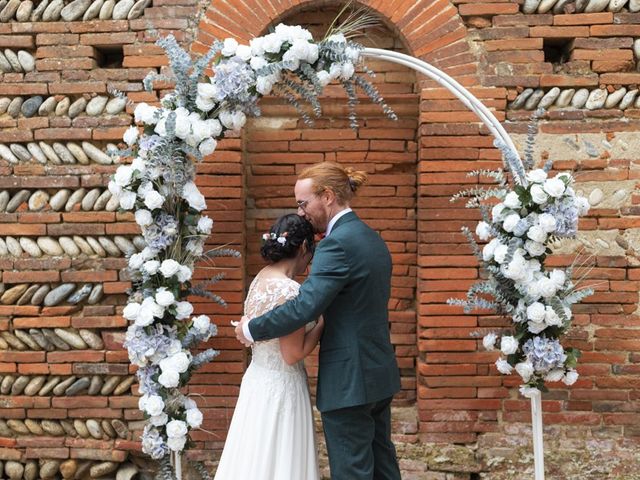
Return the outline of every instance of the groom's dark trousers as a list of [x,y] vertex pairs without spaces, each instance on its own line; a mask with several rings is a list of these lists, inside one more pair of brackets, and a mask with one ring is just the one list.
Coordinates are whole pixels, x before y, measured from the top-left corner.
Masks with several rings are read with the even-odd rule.
[[388,304],[390,295],[391,259],[388,249],[380,236],[357,217],[352,211],[338,219],[329,235],[318,244],[309,277],[302,285],[298,297],[249,322],[249,329],[255,342],[287,335],[323,315],[325,319],[325,328],[320,344],[317,395],[317,406],[322,415],[330,463],[332,480],[401,480],[393,444],[390,438],[390,404],[392,396],[400,389],[400,379],[394,350],[390,340],[388,317]]

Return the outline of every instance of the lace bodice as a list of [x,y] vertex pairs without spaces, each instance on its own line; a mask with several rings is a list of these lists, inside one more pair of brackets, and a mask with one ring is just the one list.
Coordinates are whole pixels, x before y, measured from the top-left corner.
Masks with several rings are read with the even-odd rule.
[[[252,318],[262,315],[288,300],[297,296],[300,285],[292,279],[277,277],[262,277],[258,275],[251,284],[245,303],[244,310],[247,317]],[[252,364],[266,369],[292,373],[298,373],[304,370],[302,362],[294,365],[288,365],[281,356],[279,339],[256,342],[252,347]]]

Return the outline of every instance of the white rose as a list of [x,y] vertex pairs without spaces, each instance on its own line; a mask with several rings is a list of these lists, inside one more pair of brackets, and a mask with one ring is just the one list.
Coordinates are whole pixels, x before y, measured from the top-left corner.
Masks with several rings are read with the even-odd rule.
[[157,304],[163,307],[167,307],[172,305],[175,301],[175,297],[172,292],[168,291],[165,287],[160,287],[156,292],[155,296],[155,300]]
[[341,64],[337,63],[333,63],[330,68],[329,71],[329,75],[332,81],[333,80],[338,79],[342,73],[342,69]]
[[154,416],[159,415],[163,412],[165,405],[163,399],[158,395],[150,395],[145,403],[144,409],[149,416]]
[[482,221],[478,223],[478,224],[475,231],[479,238],[484,241],[489,239],[490,235],[490,227],[488,223],[483,221]]
[[238,110],[233,113],[233,129],[235,130],[239,130],[245,125],[246,121],[246,116],[243,111]]
[[338,33],[332,35],[327,38],[328,41],[338,43],[346,43],[346,38],[343,33]]
[[492,209],[492,219],[495,223],[496,222],[500,221],[501,216],[503,212],[506,207],[503,203],[497,203]]
[[123,140],[127,145],[132,146],[136,141],[138,137],[139,133],[138,128],[135,126],[130,126],[125,132],[123,136]]
[[121,187],[125,187],[129,185],[131,181],[133,170],[131,166],[127,165],[120,165],[116,171],[114,177],[114,181],[117,185]]
[[223,47],[221,51],[222,55],[229,57],[235,55],[237,49],[239,45],[237,41],[232,38],[228,38],[224,40],[224,42]]
[[208,138],[199,143],[198,149],[202,156],[206,156],[210,155],[215,152],[217,145],[217,141],[212,138]]
[[544,191],[549,195],[555,198],[560,198],[564,192],[566,188],[565,184],[559,177],[555,177],[550,179],[545,180],[543,187]]
[[207,216],[203,216],[198,220],[197,229],[200,233],[207,234],[207,235],[211,233],[212,228],[213,224],[213,220]]
[[321,70],[317,72],[317,74],[318,80],[321,86],[324,87],[328,85],[331,81],[330,73],[324,70]]
[[521,257],[515,258],[507,265],[507,266],[504,270],[505,277],[518,281],[524,279],[527,275],[526,261]]
[[210,318],[205,315],[201,315],[196,317],[193,320],[193,327],[201,333],[205,333],[209,330],[210,324]]
[[165,199],[161,194],[154,190],[150,190],[152,191],[147,192],[144,198],[144,204],[151,210],[159,208],[163,205]]
[[197,428],[201,426],[203,419],[203,414],[199,409],[195,408],[190,409],[186,410],[186,420],[190,427]]
[[529,360],[516,364],[515,369],[516,371],[521,377],[524,382],[528,382],[533,374],[534,372],[533,366]]
[[154,318],[152,310],[145,306],[143,302],[138,313],[135,320],[134,325],[138,327],[145,327],[153,323]]
[[507,253],[508,253],[508,246],[503,244],[499,244],[495,249],[494,254],[494,258],[497,263],[501,264],[505,261]]
[[484,348],[488,351],[493,351],[495,347],[495,344],[497,339],[497,335],[494,333],[490,333],[486,335],[485,335],[483,339],[483,344]]
[[171,437],[167,439],[167,444],[168,448],[172,451],[179,452],[183,450],[186,443],[186,437]]
[[189,118],[188,114],[183,113],[179,115],[176,115],[175,124],[175,136],[183,140],[185,140],[190,134],[192,130],[192,123]]
[[513,367],[505,360],[501,358],[500,358],[496,360],[495,364],[499,372],[503,374],[509,375],[513,372]]
[[193,310],[193,306],[190,302],[186,301],[181,301],[176,303],[176,319],[180,320],[187,318],[192,314]]
[[197,408],[197,403],[192,399],[188,397],[184,397],[183,401],[183,405],[186,411],[187,410],[193,409]]
[[180,420],[171,420],[166,426],[166,433],[168,437],[178,438],[183,437],[188,433],[188,429],[186,423]]
[[251,57],[251,47],[247,45],[239,45],[236,50],[235,55],[245,62],[249,61]]
[[142,309],[147,310],[156,318],[161,318],[164,314],[164,307],[160,306],[154,299],[153,297],[149,296],[144,299],[141,306]]
[[358,49],[356,48],[351,47],[347,47],[345,50],[345,54],[352,62],[353,63],[357,63],[360,53]]
[[147,246],[140,252],[145,260],[148,260],[153,258],[157,255],[157,251],[154,250]]
[[530,255],[534,257],[540,256],[544,254],[546,249],[545,245],[541,243],[530,240],[525,241],[525,248]]
[[484,261],[488,261],[492,259],[494,255],[496,248],[500,245],[500,241],[498,239],[494,238],[488,244],[483,247],[482,256],[483,254],[483,259]]
[[550,280],[546,277],[543,277],[538,280],[539,289],[540,293],[544,298],[548,298],[552,297],[556,294],[557,288],[554,282]]
[[545,323],[549,326],[560,326],[562,325],[562,321],[561,319],[553,309],[551,306],[546,306],[545,313]]
[[547,178],[547,173],[542,169],[536,169],[527,173],[526,176],[527,179],[532,182],[540,183],[544,182]]
[[574,384],[577,380],[579,376],[578,372],[574,369],[569,369],[566,373],[563,379],[562,378],[563,383],[564,383],[569,386]]
[[253,56],[250,60],[250,65],[253,70],[256,71],[261,69],[268,65],[267,61],[264,57],[260,56]]
[[550,280],[557,286],[555,287],[561,288],[564,284],[566,280],[566,275],[564,271],[559,269],[554,269],[549,275]]
[[181,264],[176,261],[172,259],[167,259],[162,262],[160,269],[161,272],[165,278],[169,278],[174,275],[179,271]]
[[143,267],[146,272],[150,275],[155,275],[158,271],[160,266],[160,262],[156,260],[149,260],[144,263]]
[[522,204],[519,198],[517,193],[512,191],[507,194],[503,202],[506,207],[513,209],[517,209],[521,208]]
[[539,302],[535,302],[527,307],[527,318],[532,321],[538,323],[543,322],[545,318],[545,306]]
[[152,425],[157,427],[165,425],[167,422],[169,417],[166,413],[162,412],[162,413],[158,415],[152,416],[149,419],[149,421]]
[[547,373],[545,377],[545,381],[552,382],[557,382],[563,379],[565,375],[565,374],[564,370],[560,369],[554,369]]
[[517,225],[520,220],[520,216],[516,213],[512,213],[507,216],[504,220],[503,225],[503,229],[507,232],[513,232]]
[[156,112],[158,109],[147,104],[143,102],[137,105],[134,111],[134,118],[136,123],[142,123],[151,125],[156,123],[157,119],[155,117]]
[[141,209],[136,211],[134,215],[136,223],[140,226],[143,227],[151,225],[153,222],[153,218],[151,212],[145,209]]
[[500,346],[501,352],[505,355],[509,355],[513,354],[517,352],[519,346],[519,342],[515,337],[511,336],[503,336],[500,342]]
[[135,193],[130,191],[122,191],[119,196],[119,200],[120,206],[123,210],[130,210],[134,207],[137,197]]
[[132,321],[136,319],[140,310],[141,305],[140,304],[135,302],[132,302],[127,304],[125,308],[123,310],[123,317],[128,320]]
[[196,107],[203,112],[208,112],[214,109],[216,105],[216,101],[211,97],[206,97],[199,95],[196,98]]
[[532,398],[537,394],[539,390],[536,388],[532,387],[528,387],[524,385],[519,388],[520,393],[525,397],[528,398]]
[[579,216],[583,216],[587,214],[590,208],[590,205],[588,201],[585,197],[577,196],[574,201],[577,208],[578,208],[578,212]]
[[146,167],[146,163],[144,159],[140,157],[136,157],[131,163],[131,167],[134,171],[138,171],[142,173],[145,171]]
[[540,226],[546,233],[550,233],[555,231],[557,226],[556,220],[553,215],[546,213],[542,213],[544,214],[539,215],[537,220]]
[[279,53],[283,42],[283,40],[275,34],[271,33],[263,37],[262,47],[266,53]]
[[529,321],[528,324],[528,331],[534,334],[537,334],[541,332],[547,328],[547,327],[546,323],[542,322],[535,322]]
[[158,382],[166,388],[176,388],[179,384],[179,373],[176,371],[163,371],[158,378]]
[[204,197],[193,182],[187,182],[184,186],[182,193],[182,197],[189,203],[190,207],[198,211],[203,211],[206,207],[206,202]]
[[533,202],[540,205],[547,202],[549,197],[545,192],[542,186],[535,184],[531,187],[530,192]]
[[[313,64],[314,63],[318,60],[319,56],[319,48],[317,44],[313,43],[308,43],[307,54],[305,60],[309,63]],[[352,61],[355,63],[358,60],[356,59]]]
[[341,73],[341,78],[345,80],[352,78],[355,72],[355,68],[353,64],[347,62],[342,64]]
[[202,82],[197,84],[197,95],[202,97],[209,98],[213,98],[217,97],[218,93],[218,87],[210,82]]
[[269,95],[271,92],[275,82],[273,76],[268,75],[266,76],[261,76],[257,78],[256,83],[256,91],[262,95]]
[[158,121],[154,129],[154,132],[158,134],[159,136],[164,137],[165,137],[167,133],[166,128],[166,124],[167,118],[164,114]]
[[541,243],[545,243],[547,239],[547,233],[538,225],[534,225],[529,228],[527,233],[527,237],[532,240]]
[[219,120],[217,119],[209,119],[204,122],[207,126],[208,130],[208,136],[213,137],[219,137],[222,132],[222,126]]
[[142,266],[144,262],[144,259],[141,253],[136,253],[131,255],[129,259],[128,264],[129,268],[133,270],[139,270]]
[[176,275],[178,280],[178,281],[183,283],[189,281],[192,277],[192,270],[187,266],[180,266],[180,268]]
[[170,356],[162,360],[159,365],[162,371],[175,371],[179,373],[183,373],[187,371],[189,367],[190,363],[190,358],[185,352],[181,351]]

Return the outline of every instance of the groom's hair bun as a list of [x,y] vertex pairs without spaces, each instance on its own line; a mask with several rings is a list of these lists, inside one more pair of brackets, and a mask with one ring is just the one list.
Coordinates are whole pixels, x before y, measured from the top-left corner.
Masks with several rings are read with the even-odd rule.
[[367,182],[367,174],[363,171],[358,171],[350,167],[346,167],[334,162],[324,162],[318,164],[312,165],[301,172],[298,177],[299,180],[310,178],[312,180],[314,193],[319,194],[326,190],[331,190],[335,194],[338,205],[346,205],[354,197],[357,190]]
[[263,244],[261,250],[261,254],[263,258],[271,263],[275,263],[283,259],[295,257],[302,245],[306,243],[308,249],[312,254],[315,248],[313,227],[309,221],[302,217],[296,214],[288,214],[279,218],[270,229],[269,233],[263,236]]

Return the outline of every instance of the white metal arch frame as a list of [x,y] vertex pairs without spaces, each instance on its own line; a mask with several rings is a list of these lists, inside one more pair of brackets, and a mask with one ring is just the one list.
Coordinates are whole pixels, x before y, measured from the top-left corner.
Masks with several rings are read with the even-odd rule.
[[[512,140],[501,124],[489,109],[485,106],[463,86],[447,74],[427,63],[421,60],[411,56],[397,52],[382,49],[372,48],[364,48],[360,54],[364,57],[368,57],[376,59],[385,60],[411,68],[425,75],[446,88],[458,98],[465,106],[475,113],[488,128],[495,138],[512,150],[516,158],[522,163],[516,148]],[[524,184],[525,179],[520,178]],[[516,171],[513,175],[519,175]]]

